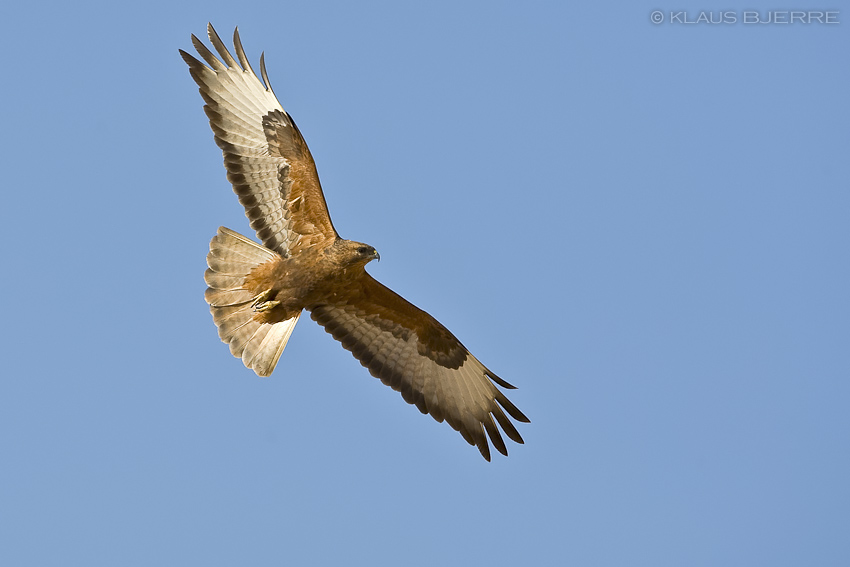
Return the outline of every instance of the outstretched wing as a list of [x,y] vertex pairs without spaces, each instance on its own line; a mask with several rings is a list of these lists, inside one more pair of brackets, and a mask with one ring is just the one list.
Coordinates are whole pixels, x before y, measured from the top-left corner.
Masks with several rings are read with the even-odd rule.
[[510,389],[515,388],[498,377],[477,360],[447,329],[427,313],[414,306],[364,272],[362,284],[334,302],[310,307],[311,317],[353,354],[370,373],[401,394],[404,400],[441,422],[445,420],[471,444],[476,445],[485,459],[490,460],[489,439],[500,453],[507,455],[507,449],[495,421],[509,438],[518,443],[524,442],[505,412],[517,421],[528,422],[528,418],[508,400],[495,384]]
[[184,51],[179,50],[201,92],[217,145],[222,149],[228,178],[245,209],[251,225],[265,246],[285,256],[314,245],[328,243],[336,238],[337,234],[331,222],[313,158],[300,132],[292,119],[284,110],[271,89],[262,55],[259,62],[264,85],[252,69],[243,50],[237,29],[234,33],[234,44],[238,62],[233,57],[210,24],[208,28],[208,35],[220,58],[216,57],[196,36],[192,36],[193,43],[206,65]]

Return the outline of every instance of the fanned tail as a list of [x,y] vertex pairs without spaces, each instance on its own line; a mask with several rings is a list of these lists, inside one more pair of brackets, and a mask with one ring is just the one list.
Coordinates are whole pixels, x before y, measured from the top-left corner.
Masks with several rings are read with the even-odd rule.
[[263,323],[255,319],[254,303],[258,298],[250,291],[243,288],[246,276],[257,266],[277,258],[278,254],[225,227],[220,227],[216,235],[210,242],[210,251],[207,258],[209,268],[205,273],[205,281],[208,286],[205,297],[222,341],[228,344],[233,355],[242,359],[244,364],[260,376],[269,376],[274,369],[301,314],[275,324]]

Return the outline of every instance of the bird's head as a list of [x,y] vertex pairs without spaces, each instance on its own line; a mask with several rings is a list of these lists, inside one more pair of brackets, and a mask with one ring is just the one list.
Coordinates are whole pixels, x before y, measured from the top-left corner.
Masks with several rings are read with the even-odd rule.
[[380,261],[380,256],[376,249],[369,245],[361,243],[357,243],[356,249],[357,263],[362,262],[365,264],[373,260],[377,260]]
[[344,258],[344,263],[350,265],[357,265],[364,266],[372,260],[380,260],[380,256],[374,247],[363,243],[351,241],[344,241],[340,255]]

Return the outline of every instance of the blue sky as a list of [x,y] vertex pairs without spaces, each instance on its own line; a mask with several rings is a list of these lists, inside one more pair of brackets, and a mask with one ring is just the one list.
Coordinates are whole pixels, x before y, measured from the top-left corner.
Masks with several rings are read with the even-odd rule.
[[[740,20],[734,24],[683,24],[670,14],[721,10],[706,4],[451,2],[193,2],[18,4],[5,8],[2,151],[7,203],[2,209],[4,315],[0,393],[0,565],[505,565],[658,566],[847,565],[850,561],[850,298],[850,79],[850,11],[839,12],[839,24],[745,25],[744,10],[824,10],[816,3],[723,5]],[[302,318],[272,378],[258,379],[220,343],[202,295],[207,244],[220,224],[253,235],[227,180],[197,90],[176,50],[191,50],[190,34],[203,35],[208,20],[228,39],[236,24],[254,66],[263,50],[275,92],[300,126],[316,158],[333,221],[342,236],[374,244],[382,256],[369,272],[447,325],[486,365],[519,388],[510,398],[533,420],[519,429],[527,442],[488,464],[449,427],[424,416],[375,379],[314,322]]]

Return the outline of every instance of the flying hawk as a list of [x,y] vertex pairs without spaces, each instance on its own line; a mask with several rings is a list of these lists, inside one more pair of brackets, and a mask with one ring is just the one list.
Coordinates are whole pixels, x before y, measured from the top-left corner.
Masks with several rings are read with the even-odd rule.
[[179,50],[199,88],[217,145],[222,149],[227,176],[263,246],[222,226],[209,245],[206,298],[222,341],[229,344],[231,353],[261,376],[271,375],[303,309],[374,375],[402,395],[403,399],[440,422],[444,420],[490,461],[488,437],[498,451],[507,456],[507,449],[495,422],[513,442],[524,442],[505,412],[520,423],[530,421],[496,386],[515,388],[481,364],[449,330],[429,315],[371,277],[364,269],[367,263],[380,257],[373,246],[340,238],[331,221],[314,161],[302,135],[272,91],[261,54],[260,60],[261,82],[247,60],[237,29],[233,38],[237,62],[210,24],[207,35],[220,57],[216,57],[194,34],[191,40],[206,65],[188,53]]

